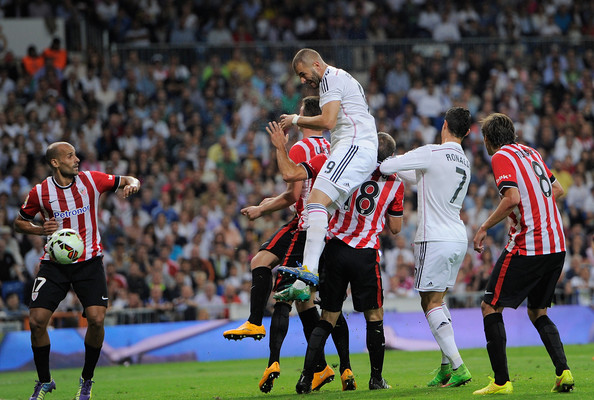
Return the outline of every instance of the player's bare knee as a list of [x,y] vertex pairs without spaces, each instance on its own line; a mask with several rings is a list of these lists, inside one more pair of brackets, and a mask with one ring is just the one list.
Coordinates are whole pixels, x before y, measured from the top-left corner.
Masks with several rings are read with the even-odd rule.
[[30,330],[32,335],[37,337],[45,333],[47,329],[47,327],[49,323],[49,319],[48,319],[41,317],[31,315],[29,319],[29,324]]
[[533,324],[534,324],[537,319],[544,315],[547,315],[547,310],[545,309],[534,309],[528,308],[527,311],[529,318]]
[[268,251],[262,250],[257,253],[250,262],[251,271],[259,267],[265,266],[271,268],[277,265],[279,261],[277,257],[272,253]]
[[86,313],[87,321],[89,329],[99,329],[103,327],[104,325],[105,314],[104,310],[103,312],[97,310],[93,310],[91,311],[87,310]]
[[367,322],[383,321],[384,313],[383,307],[381,307],[377,309],[371,309],[364,312],[364,316]]

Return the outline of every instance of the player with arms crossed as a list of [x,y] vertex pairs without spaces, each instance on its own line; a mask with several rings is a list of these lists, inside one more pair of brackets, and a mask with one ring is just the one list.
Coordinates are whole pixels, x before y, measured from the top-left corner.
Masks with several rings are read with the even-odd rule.
[[[470,163],[465,155],[461,145],[463,138],[469,133],[471,122],[470,111],[460,107],[453,107],[446,112],[441,132],[441,145],[429,144],[383,162],[380,167],[381,172],[387,174],[397,172],[400,176],[416,183],[418,187],[418,226],[415,238],[415,288],[420,292],[421,304],[432,333],[442,352],[441,366],[433,380],[427,386],[457,387],[471,381],[471,376],[460,355],[455,342],[450,313],[444,301],[447,290],[454,286],[459,269],[468,247],[468,240],[464,224],[460,218],[460,212],[470,179]],[[402,172],[414,170],[414,176]]]
[[[320,284],[322,318],[314,330],[309,341],[302,374],[296,386],[297,393],[309,393],[312,389],[314,367],[324,348],[327,339],[341,313],[342,306],[350,283],[354,307],[356,311],[363,312],[367,323],[367,345],[371,365],[370,390],[391,388],[382,376],[385,348],[385,339],[383,325],[383,289],[379,264],[379,244],[378,235],[383,230],[386,220],[392,233],[396,234],[401,230],[403,206],[403,184],[395,175],[382,175],[377,168],[368,180],[355,190],[348,200],[348,205],[337,210],[330,221],[328,235],[330,239],[325,247],[324,256],[324,267]],[[286,141],[283,133],[275,123],[268,130],[277,150],[279,167],[286,181],[294,181],[315,176],[326,165],[325,155],[319,155],[307,163],[295,164],[288,158],[284,145]],[[380,162],[394,153],[396,144],[393,138],[386,133],[380,132],[378,136],[379,142],[377,161]],[[283,298],[283,292],[275,294],[275,298]]]
[[[49,364],[50,342],[47,327],[53,313],[70,289],[71,285],[83,306],[88,325],[85,337],[85,360],[75,400],[86,400],[91,398],[94,370],[100,355],[104,337],[104,320],[108,303],[106,279],[103,266],[101,238],[98,228],[99,223],[98,210],[99,198],[102,193],[123,188],[123,197],[139,192],[140,180],[130,176],[111,175],[96,171],[79,171],[79,160],[73,146],[65,141],[49,144],[46,151],[46,159],[52,169],[52,175],[31,189],[14,223],[16,231],[28,234],[50,235],[58,229],[69,228],[76,230],[84,240],[85,248],[79,259],[72,264],[65,265],[54,262],[46,252],[42,258],[39,272],[34,282],[29,315],[32,348],[38,376],[38,380],[30,400],[42,399],[57,386],[51,377]],[[33,221],[38,212],[43,217],[43,225],[38,225]]]
[[528,316],[537,330],[556,369],[556,380],[552,392],[565,392],[573,389],[574,379],[568,366],[563,346],[556,326],[547,315],[547,308],[551,306],[556,284],[561,273],[565,257],[565,240],[561,217],[555,199],[563,195],[564,189],[547,167],[542,157],[535,149],[517,143],[514,125],[511,119],[504,114],[494,113],[482,120],[482,131],[485,145],[491,160],[494,177],[501,196],[501,201],[495,210],[480,227],[474,237],[474,250],[481,253],[484,249],[483,242],[489,229],[508,217],[510,221],[509,241],[495,265],[487,285],[481,306],[488,353],[494,373],[494,379],[484,388],[473,392],[480,395],[503,393],[512,393],[513,389],[509,376],[506,352],[506,335],[502,312],[505,307],[516,308],[528,297]]
[[[305,202],[310,192],[313,180],[308,180],[289,183],[285,192],[271,199],[265,199],[257,206],[246,207],[241,212],[252,221],[262,216],[294,205],[296,212],[294,218],[278,230],[261,246],[260,250],[251,261],[252,277],[252,286],[250,296],[250,315],[247,321],[237,328],[225,331],[224,337],[231,340],[239,340],[249,336],[259,341],[266,333],[262,321],[265,308],[272,289],[272,269],[282,261],[285,266],[302,261],[305,236],[303,211]],[[276,302],[271,320],[269,346],[270,352],[268,365],[259,384],[260,390],[267,393],[272,389],[274,381],[280,374],[280,350],[288,329],[292,300]],[[320,154],[328,154],[330,146],[317,130],[302,128],[303,139],[293,145],[288,156],[296,163],[305,162]],[[318,312],[307,290],[304,297],[297,298],[296,306],[303,326],[304,334],[307,340],[319,320]],[[349,351],[348,347],[349,337],[348,327],[343,315],[332,334],[343,366],[350,371]],[[314,378],[314,390],[318,390],[325,384],[333,380],[335,373],[325,361],[325,357],[321,357]],[[318,96],[310,96],[303,99],[300,115],[312,116],[321,114]],[[278,274],[274,287],[275,292],[291,285],[296,279]]]
[[295,298],[297,291],[306,291],[306,284],[315,286],[318,282],[318,265],[325,243],[324,239],[328,228],[328,217],[347,200],[352,192],[371,175],[376,165],[378,141],[375,120],[369,111],[362,86],[349,74],[345,71],[326,64],[318,52],[306,48],[301,50],[294,56],[292,67],[303,83],[319,90],[321,115],[307,117],[296,115],[281,115],[280,125],[283,130],[287,130],[291,125],[318,130],[327,129],[331,131],[331,154],[318,175],[307,201],[306,207],[308,222],[302,268],[279,267],[279,270],[295,275],[299,280],[286,290],[292,290],[291,297]]

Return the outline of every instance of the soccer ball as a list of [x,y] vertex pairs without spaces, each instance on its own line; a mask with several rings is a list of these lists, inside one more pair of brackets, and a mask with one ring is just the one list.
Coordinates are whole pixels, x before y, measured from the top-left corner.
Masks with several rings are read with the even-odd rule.
[[66,228],[54,232],[49,238],[45,248],[51,259],[61,264],[70,264],[78,260],[84,249],[84,244],[80,235],[75,230]]

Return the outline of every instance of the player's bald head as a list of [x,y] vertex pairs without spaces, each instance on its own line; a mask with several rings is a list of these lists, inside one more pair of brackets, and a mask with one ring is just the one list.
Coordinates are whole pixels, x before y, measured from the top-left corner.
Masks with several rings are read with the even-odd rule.
[[306,66],[311,67],[316,61],[323,65],[324,61],[318,52],[312,49],[305,48],[298,51],[294,57],[292,64],[293,70],[296,71],[296,67],[301,63]]
[[66,142],[54,142],[47,147],[45,157],[47,162],[51,167],[51,160],[58,158],[62,154],[74,148],[70,143]]

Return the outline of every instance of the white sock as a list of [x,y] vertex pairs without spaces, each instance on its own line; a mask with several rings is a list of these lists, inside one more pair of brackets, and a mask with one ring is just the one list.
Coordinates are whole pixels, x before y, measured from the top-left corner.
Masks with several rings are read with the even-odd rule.
[[[442,302],[442,310],[444,313],[447,319],[452,323],[452,319],[449,310],[446,305],[445,302]],[[449,360],[443,351],[442,352],[442,364],[449,364],[450,362]]]
[[463,362],[455,343],[453,330],[450,322],[443,311],[441,306],[430,310],[425,314],[431,330],[434,337],[441,349],[443,354],[449,359],[453,369],[457,369]]
[[311,203],[306,205],[306,209],[308,213],[308,226],[306,234],[306,240],[304,248],[303,265],[307,266],[308,270],[314,274],[318,273],[319,260],[325,245],[325,238],[328,226],[328,213],[324,205],[317,203]]

